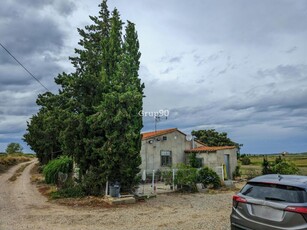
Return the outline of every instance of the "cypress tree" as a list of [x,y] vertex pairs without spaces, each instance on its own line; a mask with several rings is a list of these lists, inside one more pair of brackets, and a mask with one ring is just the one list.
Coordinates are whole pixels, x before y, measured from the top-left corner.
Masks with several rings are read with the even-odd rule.
[[[74,161],[80,166],[80,171],[83,176],[83,183],[89,188],[88,193],[93,193],[90,188],[95,188],[95,194],[103,191],[106,180],[113,181],[118,180],[127,189],[131,187],[138,172],[141,161],[140,157],[142,120],[138,113],[142,108],[143,91],[144,87],[139,78],[138,74],[140,63],[139,43],[134,24],[130,22],[127,23],[124,38],[122,32],[123,26],[118,9],[113,9],[111,17],[107,5],[107,0],[102,0],[98,17],[90,16],[93,24],[85,27],[85,29],[77,29],[81,37],[79,44],[82,49],[75,49],[76,56],[70,59],[76,71],[70,74],[62,73],[54,80],[61,88],[58,95],[43,95],[39,96],[38,104],[41,108],[40,112],[32,118],[32,122],[28,124],[28,132],[24,137],[32,148],[41,152],[54,152],[55,145],[61,154],[73,156]],[[39,135],[43,135],[42,142],[35,144],[34,139]],[[51,141],[53,150],[48,150],[49,146],[44,145],[43,141]],[[48,126],[39,127],[46,119],[48,122]],[[52,140],[47,136],[52,134]],[[51,160],[47,157],[46,161]]]

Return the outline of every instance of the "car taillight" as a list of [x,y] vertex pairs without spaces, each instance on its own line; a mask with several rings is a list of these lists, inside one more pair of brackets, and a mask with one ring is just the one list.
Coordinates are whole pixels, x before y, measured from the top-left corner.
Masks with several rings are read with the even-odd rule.
[[301,214],[307,223],[307,207],[291,206],[289,206],[284,209],[284,210],[289,212],[293,212]]
[[247,203],[247,200],[244,198],[238,195],[234,195],[233,198],[233,207],[235,207],[236,208],[239,202],[240,203]]
[[285,208],[285,211],[294,212],[302,214],[307,214],[307,207],[299,207],[293,206],[289,206]]

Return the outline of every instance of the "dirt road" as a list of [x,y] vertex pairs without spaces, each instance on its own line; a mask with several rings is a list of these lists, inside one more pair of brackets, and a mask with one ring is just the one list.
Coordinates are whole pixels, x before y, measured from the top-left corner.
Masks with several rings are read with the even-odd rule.
[[143,203],[139,203],[135,205],[113,208],[69,207],[59,205],[51,203],[37,191],[36,187],[30,183],[30,170],[37,161],[32,161],[30,165],[26,167],[21,176],[18,177],[16,181],[11,182],[7,181],[22,164],[11,168],[7,173],[0,175],[0,230],[46,229],[55,230],[71,230],[120,229],[130,230],[131,229],[159,229],[163,230],[178,229],[229,229],[229,217],[231,209],[231,199],[233,192],[212,195],[208,194],[170,194],[160,195],[156,198]]

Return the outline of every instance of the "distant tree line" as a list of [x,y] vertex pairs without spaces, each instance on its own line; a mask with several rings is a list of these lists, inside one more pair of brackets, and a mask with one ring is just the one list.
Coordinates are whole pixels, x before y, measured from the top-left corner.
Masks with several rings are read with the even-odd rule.
[[240,150],[243,145],[244,144],[240,144],[233,141],[228,137],[226,132],[218,132],[214,129],[209,129],[207,130],[194,130],[192,131],[192,135],[196,137],[197,139],[198,140],[202,142],[208,146],[234,146],[236,147],[238,151],[237,150],[238,159],[240,155]]

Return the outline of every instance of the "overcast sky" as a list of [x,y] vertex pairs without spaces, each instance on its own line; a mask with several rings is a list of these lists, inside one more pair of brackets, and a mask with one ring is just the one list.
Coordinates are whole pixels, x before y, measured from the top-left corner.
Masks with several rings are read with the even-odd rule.
[[[242,153],[302,152],[307,151],[307,19],[307,0],[252,0],[215,1],[209,0],[109,0],[110,11],[115,7],[119,10],[124,21],[129,20],[135,23],[138,32],[142,54],[141,61],[140,76],[145,85],[144,112],[156,112],[160,110],[169,110],[168,120],[162,119],[157,125],[159,129],[176,127],[186,133],[200,129],[215,129],[220,132],[227,132],[230,139],[243,144]],[[79,1],[67,0],[8,0],[1,3],[0,12],[0,42],[52,92],[57,92],[58,88],[53,79],[58,73],[74,71],[67,57],[72,55],[79,39],[77,28],[82,28],[91,23],[88,15],[98,15],[100,0],[83,0]],[[26,121],[39,110],[35,103],[38,94],[46,91],[32,78],[0,47],[0,151],[4,151],[9,142],[20,142],[27,153],[31,150],[21,140],[26,128]],[[154,118],[147,116],[144,120],[144,131],[154,130]]]

